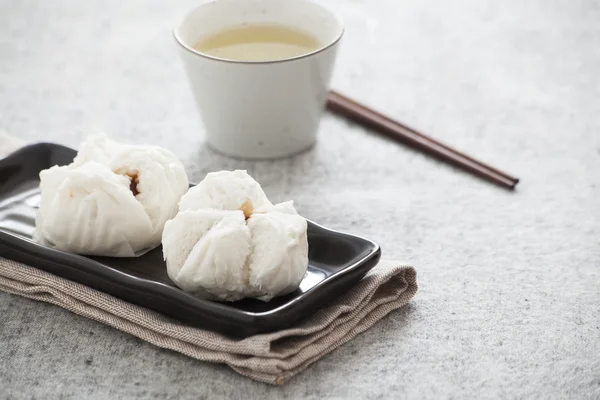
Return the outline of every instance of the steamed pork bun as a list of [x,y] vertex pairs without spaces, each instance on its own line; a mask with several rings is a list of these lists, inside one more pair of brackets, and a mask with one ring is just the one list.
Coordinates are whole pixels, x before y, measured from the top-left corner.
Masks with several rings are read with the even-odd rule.
[[40,172],[41,201],[36,220],[36,231],[34,237],[37,241],[61,250],[80,254],[121,257],[133,257],[140,251],[159,246],[165,222],[176,214],[179,200],[189,187],[186,173],[182,164],[172,153],[159,147],[126,145],[112,141],[105,134],[89,137],[82,145],[72,164],[65,166],[55,166]]
[[306,272],[308,264],[307,221],[297,214],[291,201],[275,205],[271,204],[258,183],[245,172],[240,170],[209,173],[201,183],[191,189],[181,199],[178,214],[166,224],[163,234],[163,250],[169,277],[185,291],[213,299],[233,301],[248,297],[255,297],[266,302],[276,296],[289,293],[297,289]]

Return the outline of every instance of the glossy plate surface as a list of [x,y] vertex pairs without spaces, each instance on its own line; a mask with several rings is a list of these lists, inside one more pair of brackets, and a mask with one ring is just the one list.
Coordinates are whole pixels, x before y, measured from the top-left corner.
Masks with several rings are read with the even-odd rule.
[[311,314],[352,287],[369,270],[375,266],[380,256],[380,247],[372,241],[326,229],[309,221],[308,225],[309,259],[308,271],[299,288],[294,292],[267,302],[250,299],[227,303],[214,302],[196,298],[182,291],[168,278],[161,248],[157,248],[137,258],[87,257],[59,251],[36,243],[31,240],[35,225],[35,216],[39,201],[39,172],[54,165],[62,165],[70,163],[76,154],[75,150],[52,143],[39,143],[23,148],[0,161],[0,256],[16,260],[107,293],[126,301],[152,309],[192,325],[238,337],[244,337],[259,333],[280,330]]

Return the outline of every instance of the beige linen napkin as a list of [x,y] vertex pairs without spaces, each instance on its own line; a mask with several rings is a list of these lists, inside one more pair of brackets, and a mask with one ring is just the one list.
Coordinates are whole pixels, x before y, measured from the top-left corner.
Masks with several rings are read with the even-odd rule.
[[76,282],[70,281],[30,266],[0,257],[0,290],[25,297],[54,304],[80,315],[105,324],[138,337],[157,346],[173,350],[199,360],[226,364],[239,373],[256,380],[272,384],[282,384],[314,362],[369,328],[389,313],[405,305],[417,292],[416,272],[413,267],[392,261],[382,261],[354,287],[338,299],[292,327],[276,332],[256,335],[245,339],[233,339],[220,334],[192,327],[153,311],[124,301]]
[[107,294],[11,260],[0,258],[0,290],[37,300],[55,304],[82,316],[92,319],[136,336],[157,346],[170,349],[200,360],[226,364],[239,373],[256,380],[272,384],[281,384],[333,350],[369,328],[390,312],[406,304],[417,292],[416,273],[414,268],[389,261],[383,261],[371,271],[352,289],[333,303],[292,327],[278,332],[256,335],[245,339],[237,340],[212,332],[188,326],[156,312],[124,301]]

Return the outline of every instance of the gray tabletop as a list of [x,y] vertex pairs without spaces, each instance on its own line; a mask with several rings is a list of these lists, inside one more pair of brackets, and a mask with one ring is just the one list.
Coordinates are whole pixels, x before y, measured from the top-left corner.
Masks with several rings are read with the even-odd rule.
[[101,0],[0,1],[0,128],[30,141],[47,140],[75,146],[89,133],[103,131],[123,140],[167,146],[182,158],[195,182],[212,170],[245,168],[261,182],[274,201],[293,199],[302,214],[329,227],[369,237],[382,245],[384,257],[408,261],[417,267],[421,288],[411,305],[389,316],[367,332],[322,359],[283,387],[273,387],[246,379],[223,366],[204,363],[153,346],[131,336],[50,305],[2,293],[0,297],[0,397],[19,398],[256,398],[600,398],[600,47],[600,9],[595,1],[367,0],[333,0],[323,1],[342,15],[348,28],[334,78],[334,87],[455,146],[520,176],[523,180],[515,193],[509,193],[330,115],[324,116],[317,146],[310,152],[288,159],[271,162],[234,161],[212,153],[203,145],[202,130],[170,32],[183,13],[199,1]]

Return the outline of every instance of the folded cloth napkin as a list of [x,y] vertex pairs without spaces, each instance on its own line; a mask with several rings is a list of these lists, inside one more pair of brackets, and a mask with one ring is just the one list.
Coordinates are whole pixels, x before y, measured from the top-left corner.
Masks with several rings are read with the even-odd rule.
[[0,258],[0,290],[25,297],[58,305],[75,313],[124,331],[160,347],[171,349],[200,360],[226,364],[239,373],[256,380],[272,384],[281,384],[333,350],[369,328],[390,312],[406,304],[417,292],[416,273],[414,268],[389,261],[382,261],[353,288],[334,302],[293,327],[276,332],[256,335],[243,339],[233,339],[220,334],[188,326],[156,312],[124,301],[86,286],[11,260]]
[[[325,355],[369,328],[389,313],[407,304],[417,291],[416,272],[413,267],[392,261],[382,261],[354,287],[338,299],[292,327],[276,332],[257,335],[243,339],[233,339],[217,333],[192,327],[146,308],[129,303],[105,293],[18,262],[3,258],[0,253],[0,290],[25,297],[54,304],[80,315],[105,324],[138,337],[157,346],[170,349],[203,361],[226,364],[239,373],[256,380],[272,384],[282,384]],[[3,146],[0,140],[0,155]]]

